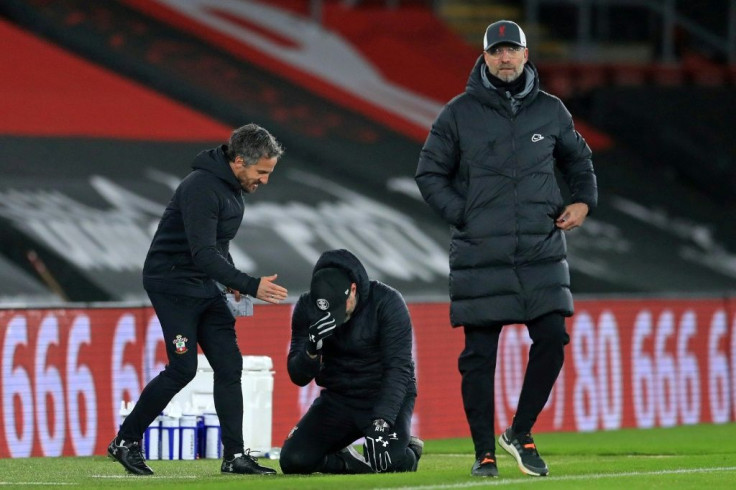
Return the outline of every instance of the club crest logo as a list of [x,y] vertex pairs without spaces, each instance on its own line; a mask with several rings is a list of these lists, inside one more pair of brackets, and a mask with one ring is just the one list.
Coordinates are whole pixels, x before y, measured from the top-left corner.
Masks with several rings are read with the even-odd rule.
[[319,309],[323,311],[325,311],[329,309],[329,303],[326,299],[322,298],[318,299],[317,298],[316,304]]
[[176,354],[183,354],[189,351],[186,344],[188,342],[188,338],[184,337],[179,333],[172,342],[175,346],[175,350]]

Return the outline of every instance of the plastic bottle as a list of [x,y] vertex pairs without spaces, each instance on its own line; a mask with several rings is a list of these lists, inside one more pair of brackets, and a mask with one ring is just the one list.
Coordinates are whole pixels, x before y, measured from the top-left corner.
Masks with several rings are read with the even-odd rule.
[[130,412],[127,408],[126,403],[123,399],[120,404],[119,415],[119,429],[121,428],[124,421],[129,414]]
[[161,426],[163,414],[157,416],[144,433],[144,444],[145,458],[148,460],[157,460],[161,458]]
[[197,455],[198,459],[205,458],[206,433],[204,425],[204,417],[202,413],[199,413],[197,417],[197,434],[198,440],[197,451]]
[[222,457],[221,442],[221,429],[219,419],[213,409],[211,413],[209,410],[203,414],[205,435],[205,458],[212,459],[219,459]]
[[181,449],[180,450],[180,459],[185,460],[193,460],[197,458],[198,448],[197,425],[197,416],[191,403],[187,402],[184,407],[182,414],[179,420]]
[[161,423],[161,459],[168,460],[174,460],[179,459],[180,439],[179,440],[180,432],[179,426],[180,410],[178,413],[175,407],[168,405],[164,411]]

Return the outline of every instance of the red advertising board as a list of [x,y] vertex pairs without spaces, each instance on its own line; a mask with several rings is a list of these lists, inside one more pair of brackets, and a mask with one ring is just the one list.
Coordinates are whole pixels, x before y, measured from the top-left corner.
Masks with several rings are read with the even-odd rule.
[[[736,303],[733,299],[643,300],[577,301],[575,316],[567,320],[571,339],[562,373],[535,427],[535,432],[608,430],[629,427],[660,427],[699,423],[726,423],[736,418]],[[3,360],[0,369],[0,457],[61,456],[104,454],[106,446],[117,430],[120,401],[136,400],[144,385],[165,365],[165,352],[157,320],[151,308],[18,309],[0,310],[0,346]],[[419,389],[413,431],[425,439],[469,436],[461,401],[457,358],[463,347],[463,330],[449,327],[448,303],[410,303],[415,337],[414,351]],[[300,388],[291,383],[286,372],[291,305],[257,305],[254,317],[238,319],[237,332],[242,354],[272,357],[274,374],[272,440],[277,447],[319,392],[315,384]],[[510,423],[521,386],[530,341],[523,324],[505,327],[500,340],[496,378],[496,433]]]

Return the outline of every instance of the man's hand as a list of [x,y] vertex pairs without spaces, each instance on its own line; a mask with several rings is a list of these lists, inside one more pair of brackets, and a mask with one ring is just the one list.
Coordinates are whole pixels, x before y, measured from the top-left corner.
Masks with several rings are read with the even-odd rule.
[[236,302],[239,302],[241,298],[241,294],[240,291],[227,287],[225,291],[227,295],[228,294],[232,294]]
[[322,347],[323,340],[334,333],[336,328],[336,321],[330,312],[326,312],[325,315],[320,318],[309,326],[308,333],[308,340],[307,351],[311,356],[315,356]]
[[582,225],[589,211],[588,205],[582,202],[578,202],[569,205],[564,209],[560,216],[556,219],[555,223],[558,228],[564,231],[568,231],[573,229]]
[[287,289],[272,282],[278,277],[275,273],[273,276],[261,276],[256,298],[267,302],[277,304],[281,301],[286,299],[288,293]]
[[391,468],[392,463],[390,455],[390,450],[398,439],[397,433],[391,429],[390,425],[384,419],[375,419],[366,431],[364,451],[368,462],[375,472],[383,472]]

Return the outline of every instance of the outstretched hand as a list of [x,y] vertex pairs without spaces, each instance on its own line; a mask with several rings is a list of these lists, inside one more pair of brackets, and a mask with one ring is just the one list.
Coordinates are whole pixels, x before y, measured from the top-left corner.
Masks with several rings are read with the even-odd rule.
[[555,223],[558,228],[564,231],[568,231],[573,229],[582,225],[589,211],[588,205],[581,202],[577,202],[567,206],[556,220]]
[[286,299],[288,293],[287,289],[272,282],[277,278],[277,274],[269,276],[264,276],[260,278],[260,282],[256,296],[257,299],[271,303],[277,304]]

